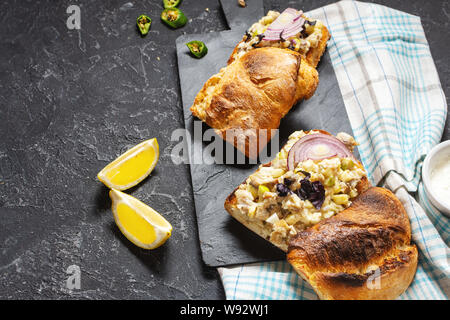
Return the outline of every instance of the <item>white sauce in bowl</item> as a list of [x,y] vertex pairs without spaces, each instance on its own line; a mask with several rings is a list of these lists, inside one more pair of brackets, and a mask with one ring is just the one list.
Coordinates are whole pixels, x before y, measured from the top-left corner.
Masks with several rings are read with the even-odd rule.
[[450,204],[450,155],[445,157],[438,162],[433,169],[430,176],[431,185],[432,191],[441,201],[445,201],[446,203]]

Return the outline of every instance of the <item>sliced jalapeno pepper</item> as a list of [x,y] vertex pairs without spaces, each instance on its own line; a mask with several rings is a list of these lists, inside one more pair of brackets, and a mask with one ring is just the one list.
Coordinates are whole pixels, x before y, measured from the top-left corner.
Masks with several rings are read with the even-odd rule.
[[208,50],[206,46],[203,42],[199,41],[193,41],[186,43],[186,44],[192,54],[197,58],[201,58],[207,54]]
[[178,6],[181,2],[181,0],[163,0],[163,4],[165,9],[169,8],[173,8]]
[[183,26],[187,23],[187,19],[183,12],[177,8],[166,8],[161,14],[161,20],[169,26],[173,28],[178,28]]
[[142,35],[146,35],[149,31],[151,24],[151,18],[145,15],[140,15],[137,19],[137,25]]

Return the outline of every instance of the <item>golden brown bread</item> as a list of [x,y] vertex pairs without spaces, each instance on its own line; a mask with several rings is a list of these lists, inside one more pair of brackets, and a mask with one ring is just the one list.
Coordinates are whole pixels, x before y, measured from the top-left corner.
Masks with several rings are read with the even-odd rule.
[[418,255],[416,246],[410,243],[411,233],[409,219],[401,203],[392,192],[386,189],[373,187],[357,197],[350,207],[333,217],[324,220],[312,227],[296,235],[290,242],[287,259],[301,277],[309,282],[321,299],[394,299],[404,292],[410,284],[416,271]]
[[[288,249],[289,238],[284,241],[280,242],[271,241],[271,234],[273,230],[271,225],[260,220],[249,218],[247,214],[243,213],[241,209],[239,208],[238,203],[236,196],[236,193],[240,186],[245,184],[247,182],[245,180],[241,185],[236,188],[226,199],[224,206],[227,211],[230,215],[241,223],[249,229],[279,248],[287,253]],[[356,189],[359,195],[366,190],[371,187],[370,183],[366,176],[363,176],[356,186]],[[329,132],[321,130],[314,130],[314,132],[319,132],[323,134],[331,135]],[[262,165],[261,167],[272,167],[273,161],[267,163]],[[356,166],[363,169],[363,165],[358,161],[356,161]],[[310,133],[312,131],[303,131],[306,133]],[[260,169],[256,170],[259,171]]]
[[[271,138],[271,130],[267,131],[267,141],[259,141],[260,129],[278,129],[281,118],[287,113],[297,100],[312,95],[318,83],[317,71],[306,63],[302,64],[300,55],[294,51],[283,49],[267,47],[250,51],[209,79],[198,94],[191,109],[192,113],[213,128],[219,136],[234,145],[248,157],[255,158],[259,152]],[[256,152],[250,152],[250,141],[257,142]],[[237,138],[233,134],[238,135],[242,134]],[[237,140],[242,139],[241,144]]]

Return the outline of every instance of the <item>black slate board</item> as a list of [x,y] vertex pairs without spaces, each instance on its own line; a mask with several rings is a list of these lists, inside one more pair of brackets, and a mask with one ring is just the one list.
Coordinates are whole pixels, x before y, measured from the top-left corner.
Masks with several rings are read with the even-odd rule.
[[[246,177],[257,169],[258,165],[192,164],[191,160],[191,174],[202,255],[206,265],[215,267],[242,263],[248,263],[284,259],[284,253],[237,222],[225,210],[223,205],[226,198]],[[194,121],[200,121],[193,117],[189,109],[199,91],[207,80],[221,68],[225,66],[229,56],[240,39],[245,28],[238,27],[238,30],[234,30],[204,34],[183,35],[176,40],[180,82],[185,122],[185,126],[192,138],[192,142],[193,157],[199,156],[201,149],[197,149],[193,145],[205,147],[209,144],[194,138]],[[281,147],[286,141],[289,135],[296,130],[323,129],[335,134],[341,131],[352,133],[351,128],[330,59],[326,52],[318,67],[320,83],[313,97],[294,106],[285,118],[281,121],[279,134]],[[185,43],[193,40],[199,40],[204,42],[209,50],[207,55],[199,60],[191,57]],[[249,24],[257,19],[252,11],[247,20]],[[209,127],[203,124],[203,130]],[[233,11],[225,9],[225,13]],[[239,20],[244,20],[240,15]]]
[[254,0],[246,1],[246,6],[242,7],[239,5],[237,0],[220,0],[221,6],[224,12],[227,23],[230,29],[237,31],[241,30],[243,32],[249,27],[249,23],[253,23],[265,14],[263,7],[263,0]]

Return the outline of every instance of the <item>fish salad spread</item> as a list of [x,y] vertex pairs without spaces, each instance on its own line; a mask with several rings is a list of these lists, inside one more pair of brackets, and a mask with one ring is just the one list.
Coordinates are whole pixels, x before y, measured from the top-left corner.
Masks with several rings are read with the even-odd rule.
[[281,13],[274,11],[269,11],[268,14],[252,25],[245,34],[242,41],[238,46],[237,56],[239,57],[254,48],[263,47],[274,47],[290,49],[300,53],[305,56],[311,48],[317,47],[322,37],[323,23],[319,20],[313,20],[305,17],[302,11],[298,11],[290,8]]
[[[263,165],[242,184],[237,189],[235,193],[238,208],[242,214],[245,214],[247,219],[256,220],[266,226],[270,226],[272,230],[269,240],[273,243],[283,243],[298,232],[338,213],[349,207],[353,199],[358,196],[358,183],[367,176],[364,168],[352,155],[347,157],[334,156],[329,157],[325,154],[323,159],[308,159],[296,163],[294,168],[289,162],[290,154],[298,152],[302,148],[309,148],[307,140],[311,141],[326,135],[316,131],[305,132],[297,131],[290,136],[288,141],[272,162],[267,165]],[[330,136],[351,151],[356,144],[355,140],[347,134],[341,133],[335,137]],[[315,158],[313,152],[322,152],[329,146],[321,141],[315,141],[310,157]],[[335,151],[331,150],[331,155]]]

